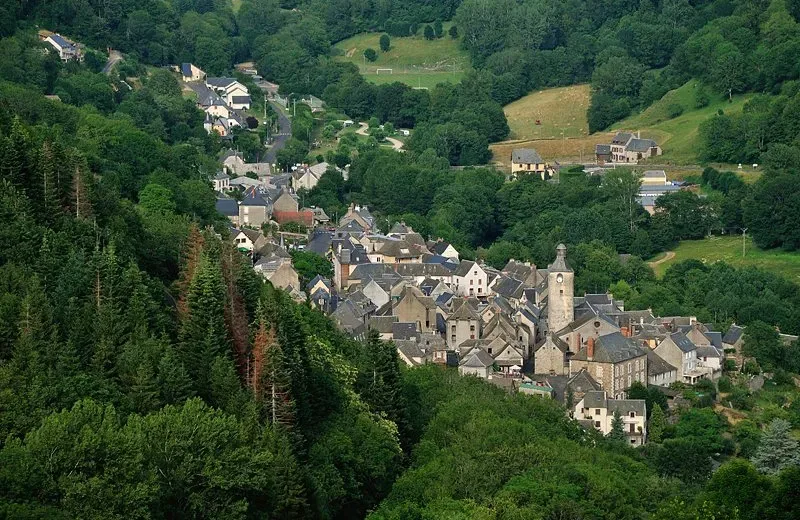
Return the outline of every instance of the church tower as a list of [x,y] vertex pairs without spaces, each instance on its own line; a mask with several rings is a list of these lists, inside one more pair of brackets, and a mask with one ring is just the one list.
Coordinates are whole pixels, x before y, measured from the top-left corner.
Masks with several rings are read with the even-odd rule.
[[560,243],[556,249],[557,256],[554,262],[548,266],[548,296],[547,311],[548,329],[550,333],[554,333],[562,329],[574,321],[574,272],[568,265],[566,261],[566,246]]

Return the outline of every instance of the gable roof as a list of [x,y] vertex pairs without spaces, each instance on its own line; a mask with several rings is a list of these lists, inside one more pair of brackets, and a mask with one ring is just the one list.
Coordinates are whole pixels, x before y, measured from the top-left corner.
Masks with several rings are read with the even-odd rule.
[[595,153],[598,155],[610,155],[611,153],[611,146],[607,144],[597,144],[595,148]]
[[216,210],[221,214],[228,217],[233,216],[238,216],[239,210],[236,200],[228,198],[217,198],[215,204]]
[[671,372],[678,370],[650,349],[646,349],[647,355],[647,360],[648,376],[655,376]]
[[186,77],[191,77],[192,75],[191,64],[189,63],[182,63],[181,66],[181,71],[183,76]]
[[52,33],[49,37],[52,41],[59,45],[63,49],[75,49],[75,46],[64,38],[64,37],[56,33]]
[[655,141],[651,139],[645,139],[635,138],[630,140],[626,147],[626,151],[639,152],[647,152],[650,148],[657,147],[657,145]]
[[[617,363],[638,357],[646,355],[646,351],[638,345],[636,341],[630,338],[624,337],[619,331],[599,337],[595,341],[593,361],[604,363]],[[585,346],[571,359],[586,361],[588,358],[587,347]]]
[[675,344],[679,349],[685,353],[691,352],[697,349],[696,345],[682,332],[670,333],[670,337]]
[[461,366],[475,368],[484,368],[492,366],[494,363],[493,359],[484,349],[477,347],[468,352],[460,364]]
[[226,77],[208,77],[206,80],[206,84],[212,87],[219,88],[225,88],[238,81],[234,78]]
[[732,345],[736,343],[741,338],[745,328],[739,326],[735,324],[732,324],[724,336],[723,335],[722,342],[725,344]]
[[618,132],[612,139],[611,144],[620,145],[625,145],[631,138],[633,134],[622,132]]
[[232,103],[237,104],[247,104],[251,103],[251,98],[248,94],[244,96],[232,96],[231,101]]
[[391,328],[393,339],[400,340],[415,340],[420,336],[415,323],[407,322],[393,322]]
[[531,148],[523,148],[519,149],[514,149],[512,152],[512,162],[518,164],[540,164],[544,162],[542,158],[536,150]]
[[265,207],[269,205],[262,195],[258,194],[255,189],[251,188],[246,191],[245,198],[241,202],[241,206],[258,206]]
[[475,262],[466,260],[462,260],[458,265],[458,266],[453,273],[456,276],[463,277],[467,275],[472,269],[476,264]]

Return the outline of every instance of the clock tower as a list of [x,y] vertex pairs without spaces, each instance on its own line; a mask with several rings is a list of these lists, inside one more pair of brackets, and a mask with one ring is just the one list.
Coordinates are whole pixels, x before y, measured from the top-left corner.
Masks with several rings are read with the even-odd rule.
[[574,321],[574,272],[568,265],[566,261],[566,246],[560,243],[556,249],[556,259],[548,268],[548,294],[547,311],[548,329],[549,333],[554,334]]

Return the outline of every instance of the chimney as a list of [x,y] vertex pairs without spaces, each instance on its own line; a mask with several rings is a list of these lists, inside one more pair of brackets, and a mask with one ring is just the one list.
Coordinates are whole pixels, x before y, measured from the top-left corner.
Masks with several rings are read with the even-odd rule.
[[631,335],[629,327],[625,326],[627,327],[621,327],[620,331],[623,337],[630,337]]
[[591,337],[587,340],[587,359],[591,361],[592,359],[593,361],[594,354],[595,338]]

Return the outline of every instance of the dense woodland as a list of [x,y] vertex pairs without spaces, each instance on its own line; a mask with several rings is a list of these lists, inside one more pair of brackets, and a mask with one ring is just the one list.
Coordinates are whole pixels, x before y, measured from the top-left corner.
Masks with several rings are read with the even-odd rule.
[[[794,283],[758,270],[688,262],[672,267],[660,281],[641,259],[677,241],[746,223],[761,246],[798,247],[791,191],[798,162],[792,156],[790,86],[764,110],[784,122],[776,132],[766,175],[752,189],[732,175],[708,169],[700,180],[710,197],[679,194],[664,198],[658,215],[649,217],[634,201],[638,179],[623,169],[601,182],[578,171],[564,172],[558,185],[528,178],[511,184],[489,169],[450,170],[450,164],[483,164],[487,143],[509,132],[500,105],[525,92],[501,93],[516,80],[494,67],[577,57],[582,34],[607,34],[639,5],[573,3],[536,18],[547,28],[529,27],[530,40],[481,43],[470,8],[493,9],[495,2],[283,2],[244,0],[236,15],[227,2],[210,0],[86,1],[0,1],[0,451],[0,517],[16,518],[516,518],[791,519],[800,516],[798,449],[787,430],[800,424],[800,401],[786,371],[800,372],[799,346],[783,347],[774,328],[798,333],[800,290]],[[568,243],[578,292],[611,290],[631,308],[652,308],[657,315],[692,314],[721,328],[733,321],[749,326],[746,351],[758,362],[747,370],[776,370],[771,386],[758,396],[730,379],[719,382],[739,409],[752,409],[757,398],[771,401],[734,427],[711,409],[714,387],[687,392],[692,406],[666,420],[664,394],[632,387],[631,396],[649,400],[651,444],[639,451],[577,428],[555,403],[515,395],[437,367],[401,369],[394,346],[372,338],[362,344],[343,336],[326,317],[263,283],[231,244],[207,180],[222,144],[202,129],[202,117],[169,71],[143,67],[192,60],[212,73],[227,73],[233,62],[252,57],[288,91],[317,93],[346,113],[418,128],[406,155],[345,142],[331,159],[353,163],[348,181],[330,171],[305,199],[339,215],[352,201],[370,204],[382,223],[400,218],[427,235],[445,237],[466,253],[498,266],[511,257],[547,264],[558,241]],[[382,29],[401,36],[418,24],[456,17],[479,71],[461,83],[422,93],[398,85],[370,86],[352,68],[327,59],[331,42],[362,30]],[[117,47],[130,55],[110,76],[98,74],[105,56],[90,50],[84,64],[62,64],[35,39],[34,23],[63,32],[95,49]],[[743,14],[738,3],[692,3],[693,23]],[[287,156],[306,153],[312,119],[301,108]],[[559,84],[590,78],[595,55],[588,51],[570,72]],[[257,154],[261,140],[244,131],[233,142],[247,153]],[[538,13],[533,2],[506,6]],[[637,57],[648,68],[667,64]]]

